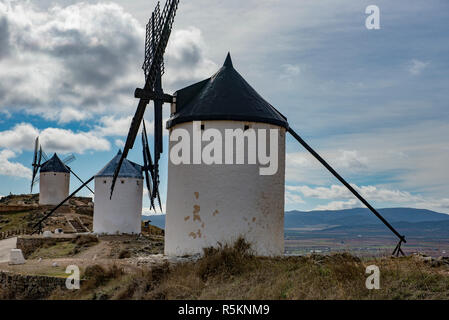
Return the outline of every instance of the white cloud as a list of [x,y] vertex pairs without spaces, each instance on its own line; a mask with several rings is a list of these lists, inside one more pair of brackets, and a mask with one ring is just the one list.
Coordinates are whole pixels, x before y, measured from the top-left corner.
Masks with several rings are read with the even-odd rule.
[[88,113],[88,112],[71,108],[63,108],[56,116],[59,122],[63,124],[71,122],[76,122],[88,119],[92,116]]
[[206,57],[206,52],[207,48],[203,38],[201,30],[195,27],[188,28],[174,31],[167,48],[165,57],[167,70],[164,79],[165,83],[173,90],[179,89],[183,86],[189,85],[196,81],[203,80],[209,77],[218,70],[218,65]]
[[104,136],[127,136],[131,124],[132,118],[131,116],[125,117],[105,116],[100,119],[100,125],[96,126],[95,130],[99,135]]
[[286,186],[286,190],[293,192],[300,192],[306,197],[316,198],[321,199],[333,199],[346,198],[350,196],[350,192],[344,187],[333,185],[329,188],[323,187],[319,187],[313,188],[303,185],[305,186]]
[[156,203],[155,205],[157,209],[156,212],[148,207],[144,207],[142,210],[142,215],[147,216],[158,215],[162,215],[166,213],[166,204],[164,203],[162,203],[162,213],[160,212],[159,205]]
[[93,132],[75,132],[68,130],[53,128],[47,128],[40,133],[40,140],[44,149],[46,150],[64,153],[70,152],[83,153],[88,150],[102,151],[106,151],[110,150],[110,142],[104,138],[96,136]]
[[[145,32],[144,25],[140,23],[120,6],[114,3],[91,3],[79,2],[63,7],[59,5],[39,6],[30,2],[14,2],[10,8],[0,3],[0,80],[0,109],[17,112],[23,111],[62,123],[91,119],[97,114],[111,113],[116,114],[132,113],[137,103],[133,96],[134,88],[143,85],[144,79],[141,65],[143,58]],[[166,51],[165,60],[166,73],[164,77],[165,91],[169,92],[212,75],[219,68],[215,63],[206,57],[207,48],[200,30],[194,27],[187,27],[183,29],[175,29],[171,37]]]
[[20,151],[23,150],[33,150],[36,137],[39,135],[39,130],[34,127],[30,124],[26,123],[21,123],[16,125],[15,125],[13,129],[0,132],[0,148],[6,148]]
[[281,71],[282,73],[280,77],[282,79],[291,79],[296,77],[300,75],[301,71],[301,69],[299,65],[293,64],[283,64],[281,67]]
[[285,192],[285,200],[286,204],[303,204],[305,203],[301,196],[298,195],[293,192],[290,192],[288,188],[287,188]]
[[[128,135],[130,126],[132,121],[132,116],[125,117],[111,116],[103,116],[99,122],[100,124],[96,126],[94,131],[100,136],[109,137],[125,137]],[[148,135],[153,135],[154,131],[154,121],[150,121],[149,119],[145,119],[145,122]],[[165,126],[163,125],[163,134],[168,136],[168,130],[164,130]],[[165,124],[168,118],[163,118],[163,124]],[[142,124],[139,129],[142,130]]]
[[415,59],[412,59],[409,63],[407,68],[408,68],[409,73],[413,75],[418,75],[422,73],[423,70],[427,68],[430,63],[431,62],[426,62]]
[[[306,152],[288,152],[286,156],[286,180],[289,182],[294,182],[307,184],[312,183],[320,185],[328,184],[332,181],[333,177],[311,154],[305,151]],[[327,149],[323,151],[317,150],[320,155],[336,170],[346,175],[350,175],[371,169],[372,169],[371,164],[368,157],[362,156],[357,150],[337,150]]]
[[123,105],[129,105],[132,100],[132,91],[136,81],[142,78],[137,61],[142,60],[144,29],[133,17],[116,4],[110,3],[101,3],[91,4],[80,2],[66,7],[54,6],[46,10],[37,9],[31,2],[15,2],[9,10],[4,6],[0,6],[0,20],[6,21],[4,29],[8,31],[5,45],[8,49],[6,54],[0,60],[0,107],[16,110],[23,110],[38,113],[47,118],[56,118],[63,123],[87,119],[88,111],[101,112],[105,110],[123,109]]
[[9,130],[1,132],[0,137],[0,148],[6,148],[19,151],[26,150],[34,150],[34,143],[37,136],[39,136],[41,145],[46,152],[58,152],[65,153],[70,152],[83,153],[89,150],[100,151],[106,151],[110,149],[110,143],[106,139],[91,132],[75,132],[66,129],[52,128],[48,128],[40,131],[29,123],[21,123]]
[[125,142],[124,141],[120,139],[116,139],[115,141],[115,145],[120,148],[123,148],[125,146]]
[[357,199],[350,199],[352,200],[344,201],[333,201],[325,205],[320,205],[315,208],[315,210],[338,210],[349,209],[359,207],[363,206],[362,205]]
[[31,178],[32,172],[29,168],[27,168],[21,164],[9,161],[9,159],[16,157],[16,155],[13,151],[9,150],[0,150],[0,175],[4,175],[8,176],[26,178]]
[[[420,198],[409,193],[397,190],[392,190],[384,188],[380,188],[375,186],[358,186],[354,184],[350,185],[365,198],[369,200],[387,202],[405,203],[415,201]],[[344,185],[333,185],[330,187],[320,187],[312,188],[308,186],[286,186],[287,190],[300,192],[306,197],[321,199],[349,199],[354,197],[350,191]]]
[[[106,151],[110,150],[111,145],[107,138],[110,137],[127,137],[132,117],[103,116],[99,121],[99,125],[96,125],[92,131],[79,131],[75,132],[69,129],[51,128],[47,128],[43,130],[39,130],[29,123],[22,123],[16,124],[11,130],[0,131],[0,148],[6,148],[20,152],[34,150],[35,137],[39,136],[41,145],[46,153],[55,152],[66,153],[70,152],[79,153],[83,153],[87,151]],[[147,132],[149,136],[153,135],[154,129],[154,122],[146,120]],[[114,142],[116,146],[123,147],[124,141],[115,138]],[[168,135],[168,130],[163,130],[163,135]],[[163,118],[163,123],[167,122],[167,118]]]
[[[441,212],[449,213],[449,198],[445,198],[425,197],[421,195],[414,195],[408,192],[369,185],[367,186],[359,186],[351,184],[354,189],[364,198],[373,205],[384,206],[403,206],[433,210]],[[363,206],[359,200],[344,186],[340,185],[333,185],[329,187],[311,187],[304,185],[295,186],[287,185],[286,192],[291,196],[300,194],[307,198],[311,198],[323,200],[334,200],[326,204],[317,206],[315,210],[336,210],[345,209]],[[304,203],[302,197],[299,203]]]
[[342,152],[341,150],[341,155],[336,158],[334,163],[337,167],[342,168],[350,168],[354,170],[358,170],[366,168],[367,158],[365,157],[360,156],[358,152],[355,150],[343,150]]

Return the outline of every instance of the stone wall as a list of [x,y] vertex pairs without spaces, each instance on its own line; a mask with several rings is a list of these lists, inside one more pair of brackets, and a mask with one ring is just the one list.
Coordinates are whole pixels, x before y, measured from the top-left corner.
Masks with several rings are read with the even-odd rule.
[[45,299],[47,297],[57,288],[66,288],[65,285],[66,279],[64,278],[49,277],[45,276],[25,275],[15,274],[7,272],[0,272],[0,299],[29,300]]
[[0,213],[9,212],[22,212],[34,210],[36,209],[36,206],[32,206],[28,205],[29,206],[23,205],[0,205]]

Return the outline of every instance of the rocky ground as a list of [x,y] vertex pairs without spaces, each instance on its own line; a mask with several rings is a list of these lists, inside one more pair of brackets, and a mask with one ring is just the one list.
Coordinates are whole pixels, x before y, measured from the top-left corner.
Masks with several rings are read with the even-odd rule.
[[[38,202],[39,198],[38,194],[30,195],[10,195],[0,199],[0,233],[8,233],[22,231],[30,232],[36,223],[48,212],[53,208],[46,206],[39,206]],[[92,230],[93,218],[93,203],[91,198],[75,197],[66,202],[68,203],[60,209],[45,222],[44,230],[54,231],[56,229],[61,229],[66,233],[73,233],[77,231],[69,221],[75,220],[78,223],[87,231]]]

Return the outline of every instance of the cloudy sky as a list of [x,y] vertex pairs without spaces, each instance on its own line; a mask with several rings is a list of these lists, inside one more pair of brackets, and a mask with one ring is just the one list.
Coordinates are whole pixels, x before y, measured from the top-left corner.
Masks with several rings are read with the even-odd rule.
[[[449,2],[442,0],[369,0],[295,0],[188,0],[181,0],[175,26],[166,55],[165,91],[172,92],[213,74],[223,62],[227,52],[231,51],[235,67],[257,91],[287,116],[291,126],[377,207],[419,207],[449,213]],[[98,172],[123,144],[137,102],[132,97],[135,88],[143,85],[143,74],[140,68],[143,60],[144,28],[156,2],[146,0],[86,1],[82,2],[69,0],[10,1],[0,0],[0,195],[29,192],[33,142],[39,134],[46,153],[75,154],[77,160],[70,165],[85,180]],[[287,142],[286,210],[339,209],[361,206],[344,188],[290,137]],[[374,4],[380,8],[381,30],[369,30],[365,27],[366,7]],[[162,171],[162,195],[165,199],[167,158],[165,154]],[[141,163],[141,149],[137,142],[129,158]],[[147,123],[152,121],[151,111],[146,113]],[[72,188],[79,186],[74,180]]]

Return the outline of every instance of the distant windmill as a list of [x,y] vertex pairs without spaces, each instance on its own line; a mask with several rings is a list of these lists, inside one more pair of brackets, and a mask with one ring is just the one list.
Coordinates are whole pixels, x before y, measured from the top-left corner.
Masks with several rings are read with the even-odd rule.
[[[40,182],[40,187],[39,204],[44,205],[55,205],[68,196],[70,184],[70,173],[72,174],[84,185],[84,181],[67,165],[77,159],[72,153],[62,160],[58,157],[56,153],[50,159],[43,150],[39,142],[39,137],[37,137],[35,143],[32,167],[33,169],[33,173],[31,183],[31,193],[36,182]],[[37,177],[37,173],[41,173],[39,177]],[[87,188],[93,193],[93,192],[88,186]]]

